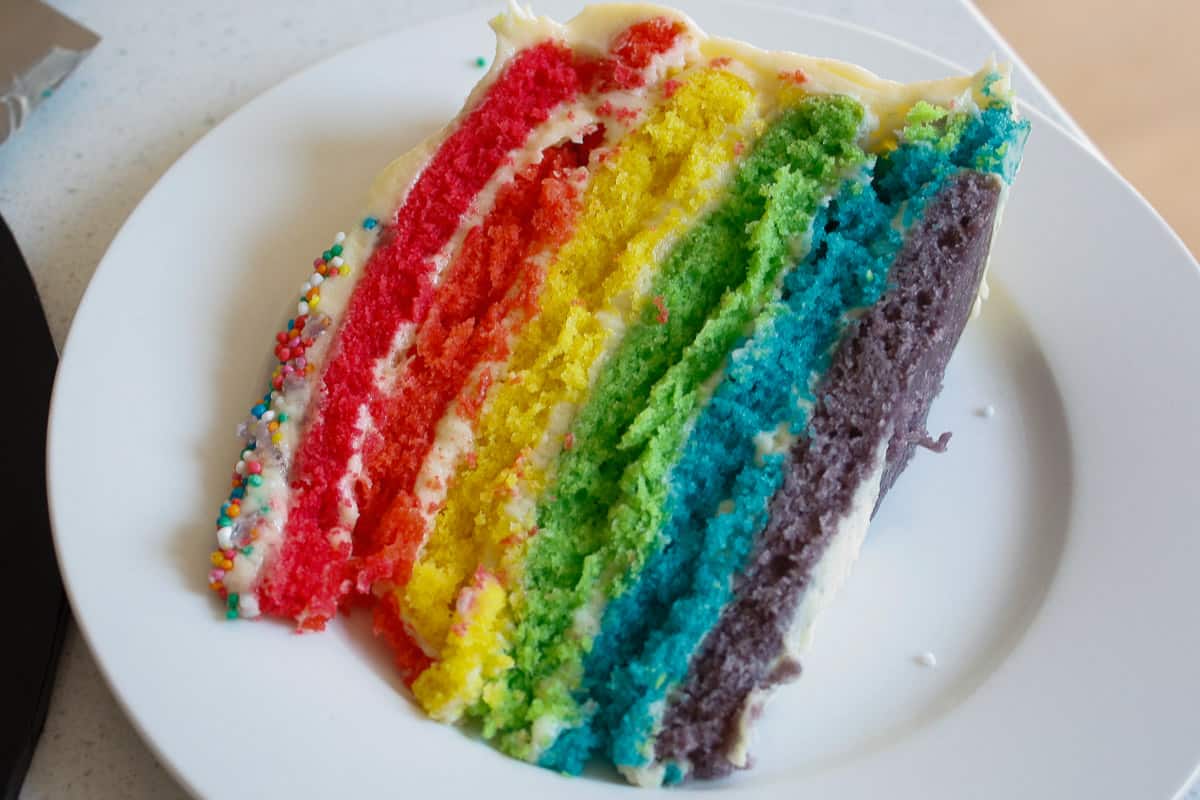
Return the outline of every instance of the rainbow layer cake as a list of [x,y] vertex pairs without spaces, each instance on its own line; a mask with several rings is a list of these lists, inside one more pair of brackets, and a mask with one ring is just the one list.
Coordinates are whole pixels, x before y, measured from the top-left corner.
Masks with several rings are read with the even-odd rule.
[[230,618],[270,615],[316,631],[348,605],[366,605],[419,705],[438,721],[470,720],[505,753],[572,773],[599,757],[644,786],[718,776],[748,764],[749,727],[773,687],[796,676],[817,616],[849,573],[875,509],[919,446],[941,450],[924,425],[952,351],[980,296],[991,238],[1028,129],[1013,107],[1006,70],[989,65],[975,75],[902,86],[841,62],[757,49],[706,35],[675,10],[637,5],[597,5],[563,26],[515,8],[493,21],[499,42],[493,65],[449,126],[387,167],[372,188],[364,215],[315,260],[273,345],[277,362],[243,425],[231,493],[220,509],[209,580]]

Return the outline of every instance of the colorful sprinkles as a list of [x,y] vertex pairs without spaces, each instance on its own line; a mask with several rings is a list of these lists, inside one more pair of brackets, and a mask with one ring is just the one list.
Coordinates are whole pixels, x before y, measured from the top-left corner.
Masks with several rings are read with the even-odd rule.
[[[286,458],[283,448],[289,415],[280,409],[286,394],[300,387],[317,367],[309,361],[308,351],[333,323],[329,316],[319,312],[322,286],[327,281],[350,273],[350,266],[344,261],[346,234],[339,231],[328,249],[313,261],[311,274],[301,286],[296,315],[275,336],[274,354],[277,360],[270,376],[270,387],[260,400],[250,408],[248,418],[237,429],[243,445],[232,475],[228,499],[222,504],[215,524],[217,547],[210,555],[209,587],[225,599],[225,615],[228,619],[257,615],[257,605],[250,596],[243,601],[238,592],[228,590],[227,577],[235,569],[238,558],[252,556],[272,507],[264,482],[264,465],[270,458],[279,461]],[[362,223],[364,230],[373,231],[380,224],[375,217],[366,217]]]

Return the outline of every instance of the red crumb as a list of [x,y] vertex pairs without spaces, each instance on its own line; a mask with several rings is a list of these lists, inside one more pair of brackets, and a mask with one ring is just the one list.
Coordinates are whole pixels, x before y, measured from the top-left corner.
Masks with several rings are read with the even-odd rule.
[[473,387],[466,387],[466,391],[459,395],[458,400],[459,412],[461,416],[468,420],[473,421],[477,419],[479,415],[493,381],[492,369],[483,369],[480,374],[478,380]]
[[525,474],[525,467],[532,452],[529,448],[523,448],[514,461],[512,467],[517,478],[523,478]]
[[569,451],[573,450],[575,442],[575,437],[573,432],[568,432],[564,437],[563,446],[565,451]]
[[635,120],[639,117],[640,113],[638,110],[630,107],[620,107],[615,110],[615,115],[618,120],[625,123],[629,123]]
[[668,79],[662,83],[662,89],[664,97],[668,99],[674,95],[682,85],[680,81],[673,79]]
[[686,29],[682,23],[662,17],[657,17],[631,26],[615,38],[607,58],[582,58],[575,65],[586,91],[600,92],[638,88],[645,84],[644,69],[650,65],[654,57],[670,50]]
[[477,465],[477,454],[474,450],[468,453],[464,458],[466,464],[469,469],[475,469]]
[[653,302],[658,311],[656,319],[659,324],[666,324],[669,319],[669,313],[663,295],[657,295],[653,297]]
[[735,156],[741,156],[744,152],[746,146],[744,140],[740,140],[735,143],[734,148],[734,152]]
[[710,65],[711,67],[720,69],[729,66],[732,62],[732,57],[723,56],[711,60]]
[[797,69],[792,71],[782,71],[778,73],[778,78],[798,85],[807,82],[807,76],[802,69]]

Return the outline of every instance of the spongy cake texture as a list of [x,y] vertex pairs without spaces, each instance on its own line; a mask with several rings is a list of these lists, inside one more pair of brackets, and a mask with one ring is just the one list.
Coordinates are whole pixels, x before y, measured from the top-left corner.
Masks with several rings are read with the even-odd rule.
[[519,758],[570,773],[599,756],[643,786],[720,776],[747,765],[748,727],[774,685],[795,677],[817,613],[849,571],[871,515],[920,445],[941,450],[924,426],[948,360],[977,300],[999,208],[1015,174],[1028,125],[1015,114],[1005,72],[989,67],[974,76],[904,87],[845,65],[707,38],[677,11],[641,6],[596,6],[564,27],[516,10],[497,20],[498,61],[450,126],[382,175],[365,218],[317,258],[294,315],[277,337],[270,387],[242,427],[242,452],[219,516],[210,579],[231,618],[268,614],[319,630],[342,606],[367,605],[417,703],[440,721],[474,720],[495,745]]

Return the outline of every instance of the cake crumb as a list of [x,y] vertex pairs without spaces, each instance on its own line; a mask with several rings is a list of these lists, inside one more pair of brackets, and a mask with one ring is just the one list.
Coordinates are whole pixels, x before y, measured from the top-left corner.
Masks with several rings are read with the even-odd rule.
[[934,653],[930,651],[926,651],[915,657],[914,660],[920,666],[928,668],[936,668],[937,664],[937,659]]
[[989,419],[995,416],[996,410],[994,406],[989,404],[975,410],[976,416],[985,419]]
[[655,295],[652,299],[658,313],[656,317],[658,324],[666,324],[669,319],[669,311],[666,305],[664,297],[661,295]]

